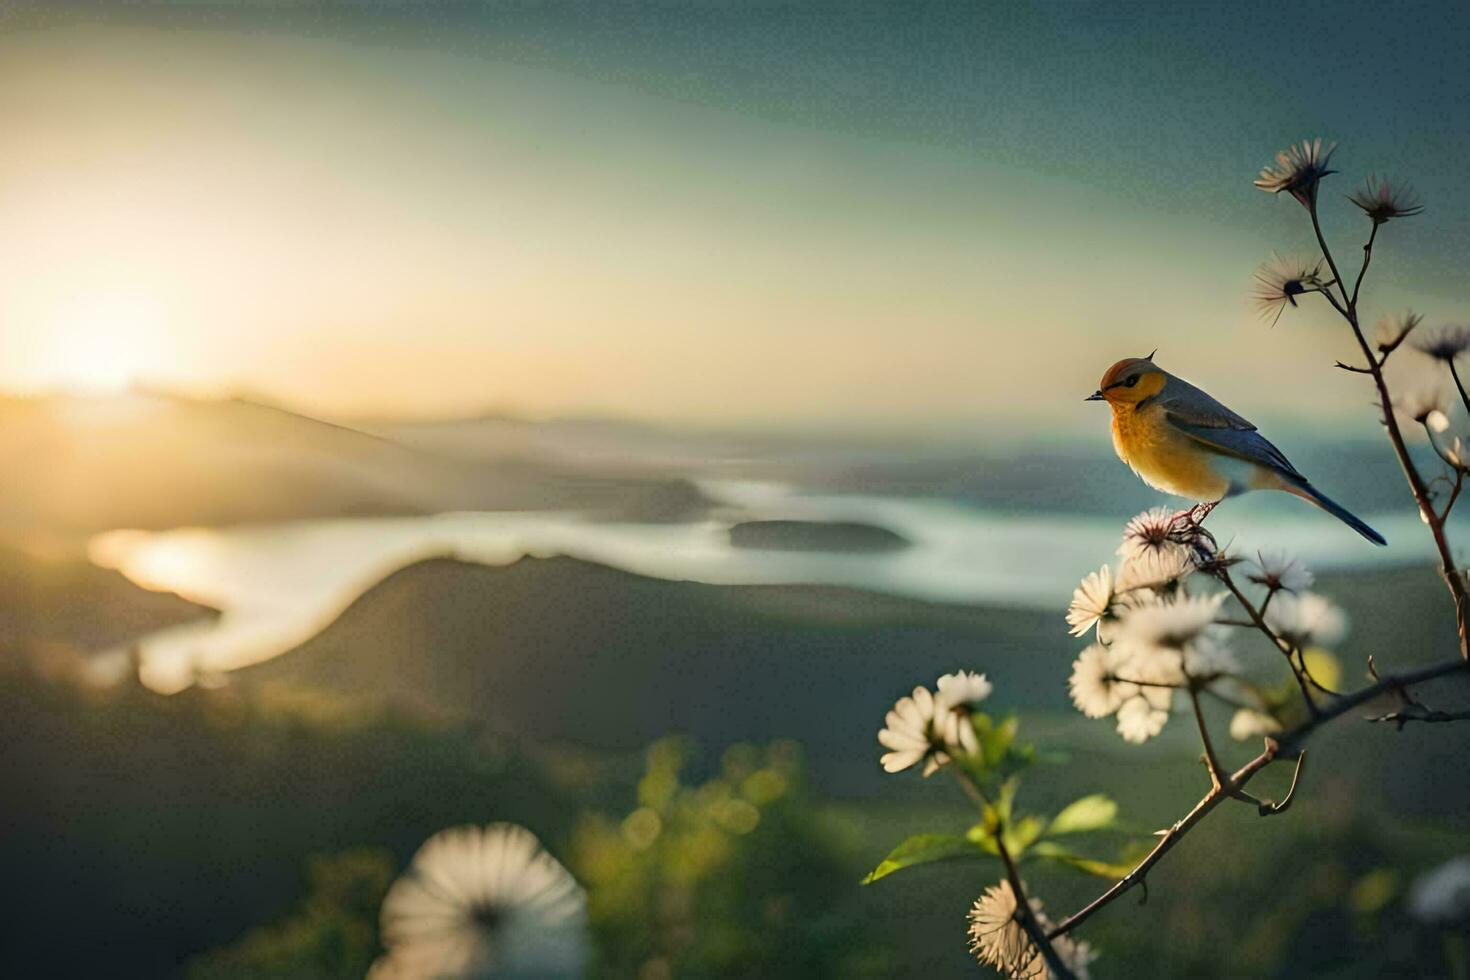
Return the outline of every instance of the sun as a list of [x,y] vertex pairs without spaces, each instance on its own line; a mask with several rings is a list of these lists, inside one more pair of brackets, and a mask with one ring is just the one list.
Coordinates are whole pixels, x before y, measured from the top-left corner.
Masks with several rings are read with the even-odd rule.
[[36,387],[87,395],[124,393],[140,379],[141,373],[155,366],[162,339],[162,319],[155,303],[134,295],[101,293],[83,298],[57,318],[56,327],[46,336],[35,371]]

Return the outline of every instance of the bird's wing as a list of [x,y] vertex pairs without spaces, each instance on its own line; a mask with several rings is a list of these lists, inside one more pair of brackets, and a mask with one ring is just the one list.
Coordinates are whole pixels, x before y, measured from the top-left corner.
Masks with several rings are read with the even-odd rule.
[[1270,468],[1299,479],[1304,479],[1282,452],[1257,432],[1254,425],[1203,391],[1177,378],[1171,377],[1165,389],[1157,398],[1168,422],[1189,437],[1219,452]]

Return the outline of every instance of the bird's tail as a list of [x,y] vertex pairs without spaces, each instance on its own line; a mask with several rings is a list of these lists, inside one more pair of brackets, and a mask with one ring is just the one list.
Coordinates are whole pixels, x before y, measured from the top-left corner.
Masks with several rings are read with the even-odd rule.
[[1348,525],[1369,541],[1380,546],[1386,545],[1386,539],[1366,523],[1303,480],[1300,484],[1288,487],[1289,491],[1311,502]]

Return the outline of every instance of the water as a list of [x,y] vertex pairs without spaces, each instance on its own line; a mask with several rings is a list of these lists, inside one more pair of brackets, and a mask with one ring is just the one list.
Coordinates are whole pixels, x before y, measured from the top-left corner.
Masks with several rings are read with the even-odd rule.
[[[151,634],[139,642],[145,683],[161,691],[176,691],[203,677],[268,659],[294,648],[336,618],[352,601],[394,571],[427,558],[448,557],[495,566],[526,557],[570,556],[653,577],[717,584],[835,584],[934,601],[1063,609],[1077,580],[1113,554],[1122,522],[1061,514],[1018,515],[977,509],[943,501],[851,495],[807,495],[783,485],[723,482],[701,486],[706,495],[724,505],[722,519],[680,524],[604,523],[565,512],[495,512],[449,513],[425,517],[349,519],[212,529],[190,528],[159,532],[117,531],[98,536],[89,548],[94,563],[116,569],[143,588],[170,592],[220,611],[220,615]],[[1252,515],[1235,540],[1236,553],[1250,555],[1258,546],[1284,549],[1317,570],[1415,562],[1431,556],[1428,537],[1413,515],[1379,516],[1369,520],[1395,544],[1375,549],[1326,516],[1298,508]],[[734,548],[727,537],[733,523],[760,519],[855,521],[890,528],[913,543],[905,550],[875,554],[789,552]],[[1223,511],[1210,519],[1218,536],[1235,530]]]

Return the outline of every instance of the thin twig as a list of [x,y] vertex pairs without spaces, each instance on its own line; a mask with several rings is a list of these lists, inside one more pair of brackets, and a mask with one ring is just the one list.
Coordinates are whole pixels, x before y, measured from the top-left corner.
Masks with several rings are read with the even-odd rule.
[[1203,746],[1205,763],[1210,775],[1213,789],[1219,789],[1223,784],[1221,769],[1207,726],[1195,684],[1191,682],[1187,688],[1193,710],[1197,723]]
[[1421,705],[1413,704],[1380,716],[1367,718],[1371,723],[1392,722],[1401,730],[1407,723],[1414,721],[1429,723],[1443,723],[1470,720],[1470,710],[1451,712],[1429,709]]
[[1349,309],[1355,309],[1362,283],[1372,258],[1374,242],[1380,222],[1374,221],[1369,238],[1363,247],[1364,258],[1354,285],[1352,294],[1349,300]]
[[1285,657],[1309,713],[1316,715],[1318,708],[1310,693],[1309,687],[1292,659],[1294,649],[1291,644],[1274,632],[1265,621],[1262,613],[1237,586],[1227,568],[1217,567],[1210,571],[1232,594],[1248,615],[1253,625],[1266,636]]
[[1467,412],[1470,412],[1470,398],[1455,366],[1455,359],[1452,357],[1448,359],[1449,369]]
[[1284,798],[1278,804],[1270,801],[1256,801],[1259,815],[1264,817],[1284,813],[1290,806],[1299,783],[1306,756],[1306,750],[1302,749],[1298,754],[1291,782]]
[[1049,935],[1053,938],[1068,933],[1132,888],[1143,884],[1148,873],[1200,820],[1275,758],[1278,750],[1276,744],[1268,740],[1266,749],[1231,776],[1223,785],[1212,788],[1186,816],[1162,833],[1157,844],[1131,871],[1091,903],[1056,926]]

